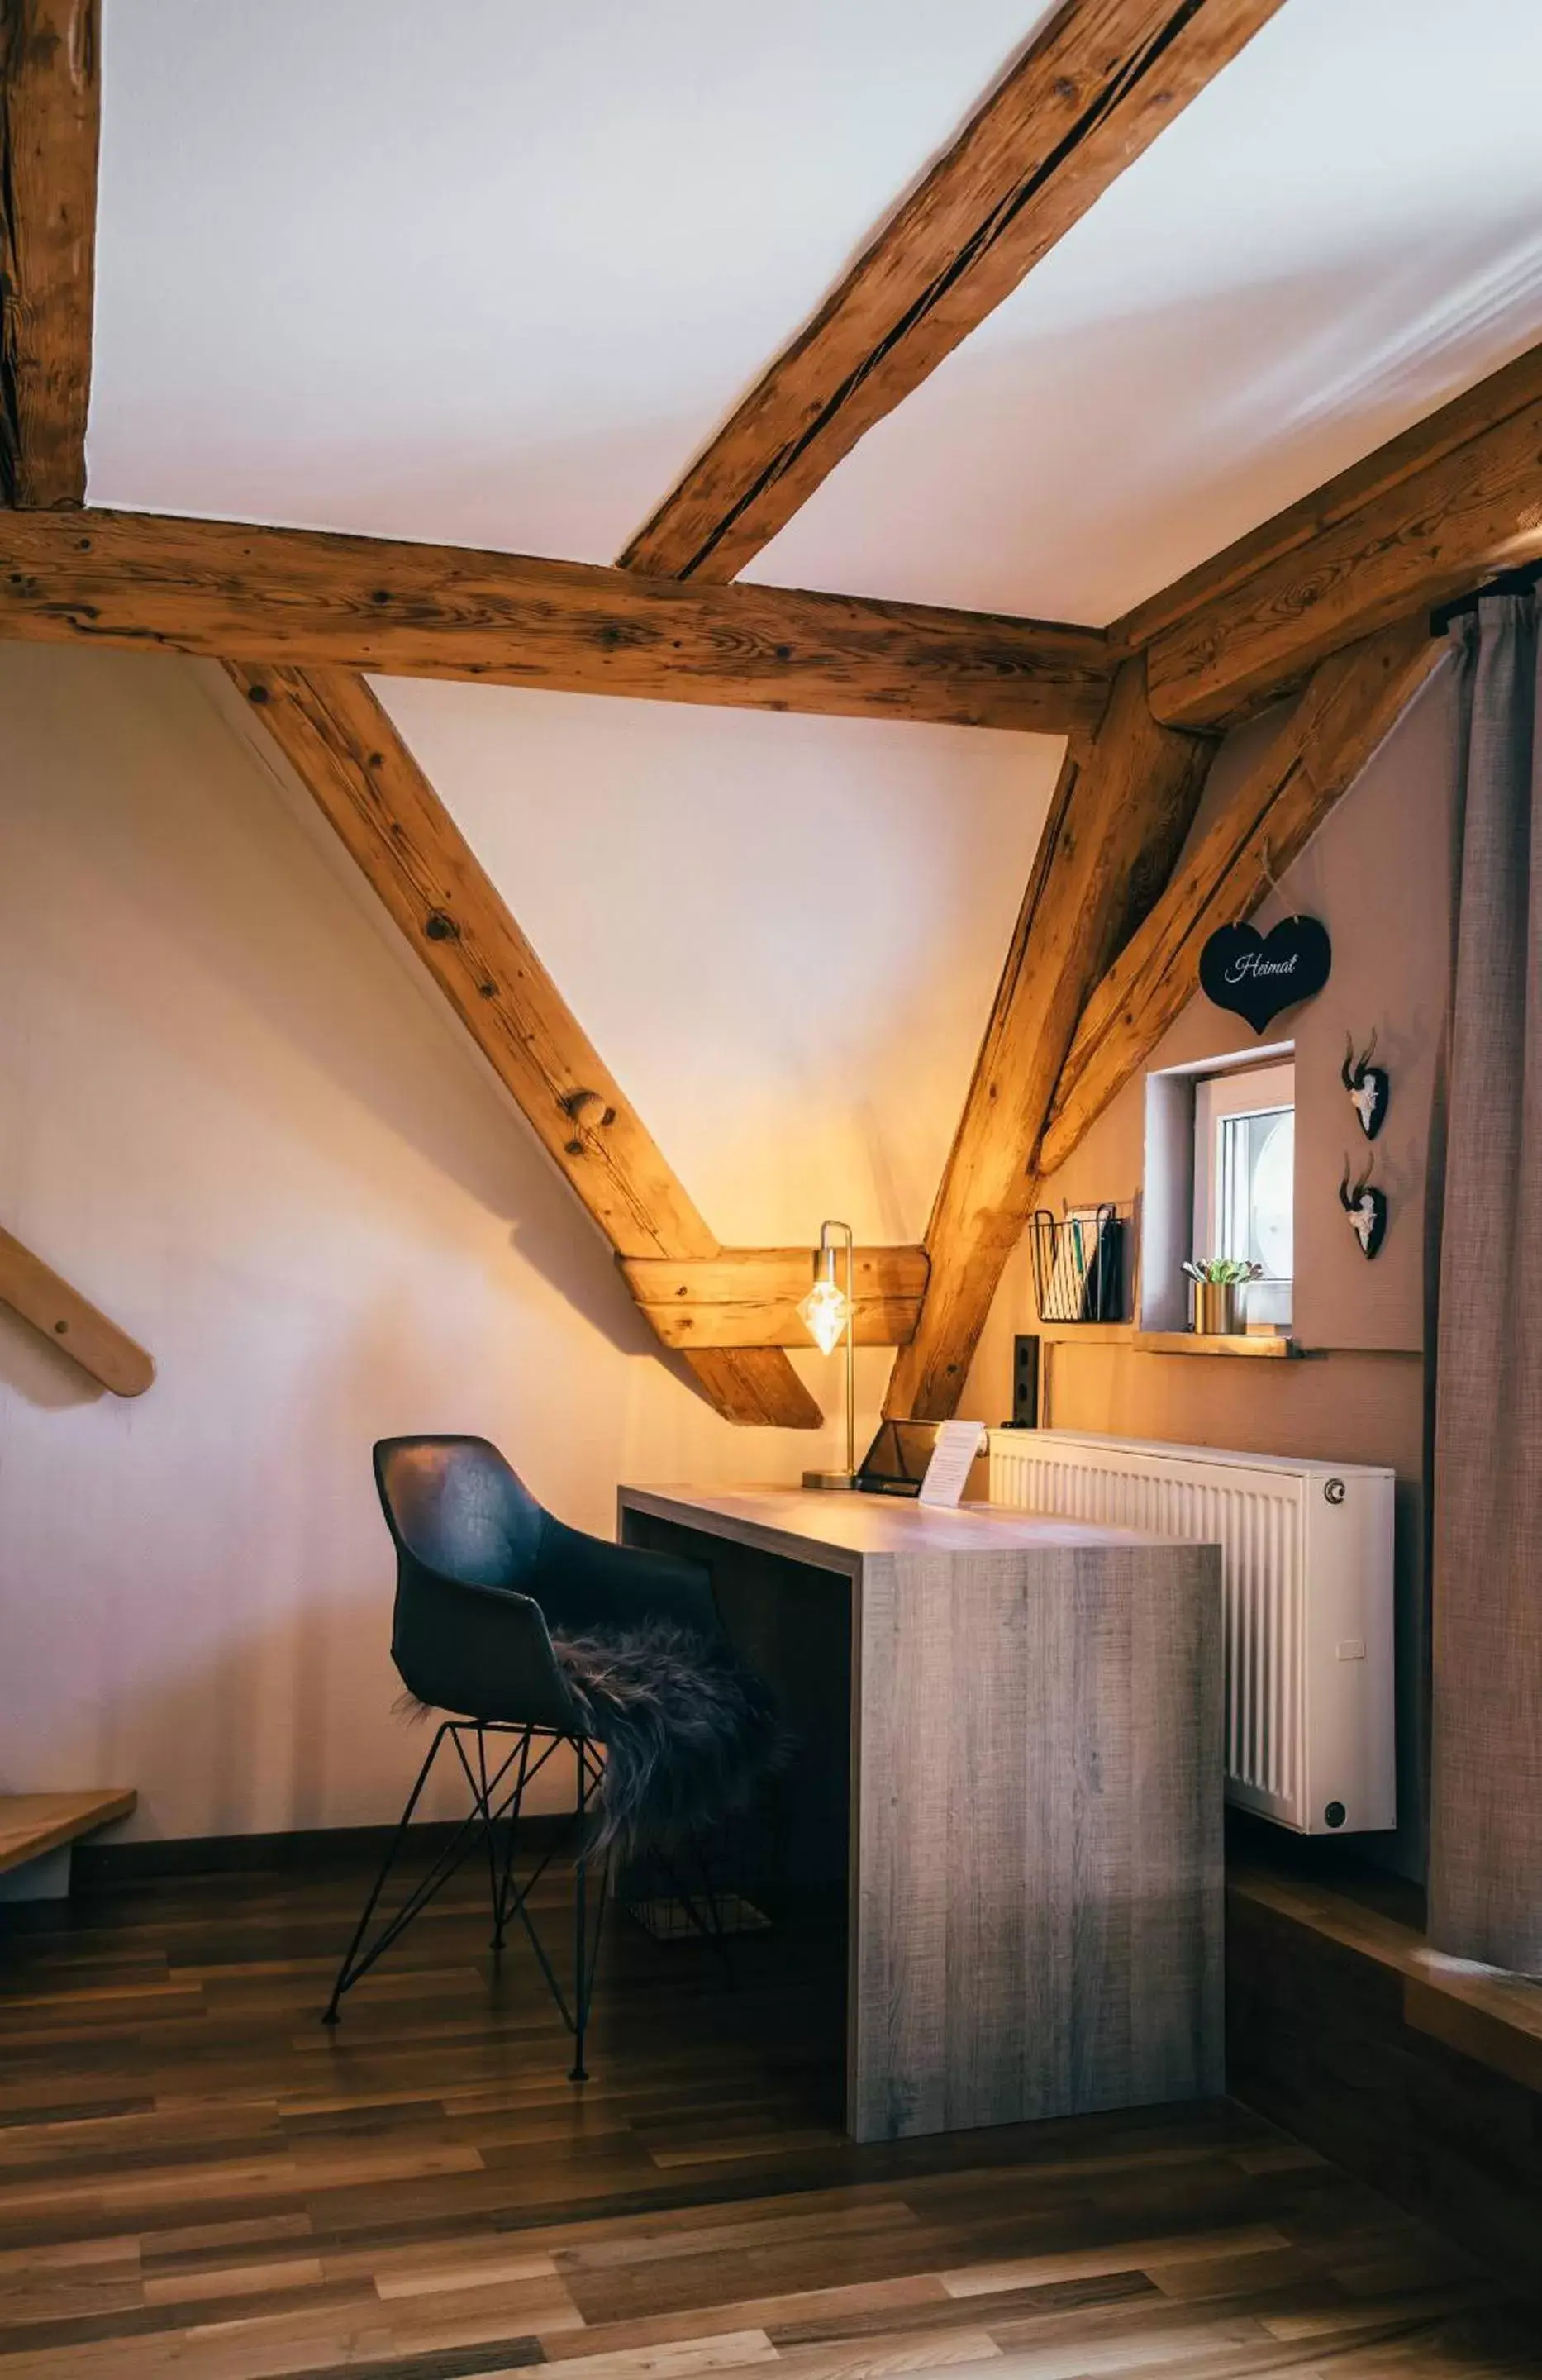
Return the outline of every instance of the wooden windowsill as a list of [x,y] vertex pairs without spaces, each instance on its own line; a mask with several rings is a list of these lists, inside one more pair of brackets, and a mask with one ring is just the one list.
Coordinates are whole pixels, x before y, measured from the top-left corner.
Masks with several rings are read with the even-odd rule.
[[1134,1331],[1132,1342],[1136,1352],[1164,1355],[1193,1355],[1285,1359],[1295,1354],[1294,1342],[1288,1335],[1257,1332],[1208,1336],[1191,1331]]
[[1190,1331],[1144,1331],[1131,1322],[1092,1323],[1039,1323],[1037,1335],[1049,1344],[1121,1345],[1145,1354],[1284,1359],[1300,1353],[1290,1336],[1261,1332],[1228,1335],[1202,1335]]

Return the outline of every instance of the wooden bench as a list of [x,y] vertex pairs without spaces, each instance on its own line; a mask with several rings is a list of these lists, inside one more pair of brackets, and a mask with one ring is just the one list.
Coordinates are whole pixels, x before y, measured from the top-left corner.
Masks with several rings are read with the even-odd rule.
[[0,1875],[67,1846],[79,1837],[109,1822],[129,1815],[137,1807],[137,1792],[132,1790],[95,1789],[81,1791],[0,1796]]

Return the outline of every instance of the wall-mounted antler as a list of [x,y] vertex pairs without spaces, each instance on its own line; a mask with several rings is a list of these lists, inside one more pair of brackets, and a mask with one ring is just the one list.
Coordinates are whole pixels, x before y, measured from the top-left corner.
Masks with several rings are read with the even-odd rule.
[[1363,1054],[1356,1056],[1352,1036],[1346,1035],[1346,1053],[1341,1074],[1362,1131],[1367,1140],[1375,1140],[1386,1117],[1390,1093],[1390,1077],[1386,1070],[1372,1064],[1378,1036],[1374,1030]]
[[1346,1153],[1338,1196],[1365,1257],[1372,1259],[1378,1252],[1384,1237],[1388,1220],[1387,1194],[1371,1183],[1375,1157],[1368,1160],[1365,1169],[1351,1189],[1349,1160]]

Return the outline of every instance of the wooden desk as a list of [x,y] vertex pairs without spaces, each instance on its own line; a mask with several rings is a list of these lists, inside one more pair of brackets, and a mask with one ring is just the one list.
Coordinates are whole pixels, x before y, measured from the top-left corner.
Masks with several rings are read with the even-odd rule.
[[[863,2141],[1214,2094],[1221,2088],[1222,1690],[1219,1549],[977,1505],[948,1512],[857,1494],[623,1487],[618,1508],[622,1541],[690,1552],[710,1562],[724,1622],[781,1693],[816,1784],[849,1796],[847,2125]],[[844,1812],[805,1810],[813,1842],[844,1848]]]

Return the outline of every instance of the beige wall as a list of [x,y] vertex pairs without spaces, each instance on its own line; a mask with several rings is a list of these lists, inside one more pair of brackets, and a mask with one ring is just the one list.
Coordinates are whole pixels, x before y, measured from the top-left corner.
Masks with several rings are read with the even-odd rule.
[[[1392,1856],[1411,1869],[1419,1864],[1425,1629],[1422,1576],[1424,1191],[1435,1062],[1445,993],[1451,894],[1450,680],[1444,670],[1431,680],[1259,916],[1265,928],[1297,908],[1321,917],[1333,938],[1333,973],[1321,995],[1269,1027],[1266,1040],[1293,1039],[1297,1062],[1295,1332],[1309,1359],[1289,1364],[1150,1354],[1114,1345],[1060,1343],[1048,1350],[1049,1424],[1165,1440],[1390,1465],[1398,1475],[1400,1830]],[[1377,1175],[1390,1197],[1387,1241],[1374,1262],[1361,1257],[1337,1200],[1344,1154],[1359,1162],[1365,1149],[1339,1075],[1347,1031],[1363,1046],[1374,1026],[1392,1082],[1386,1124],[1377,1143]],[[1046,1190],[1046,1202],[1137,1201],[1142,1189],[1146,1082],[1129,1083]],[[964,1411],[993,1422],[1009,1413],[1012,1336],[1037,1328],[1027,1243],[1014,1252],[972,1368]],[[1152,1054],[1154,1069],[1245,1051],[1257,1042],[1249,1027],[1196,996]],[[1258,733],[1250,729],[1218,757],[1206,817],[1237,780]]]
[[[140,1834],[167,1836],[377,1822],[395,1813],[417,1750],[391,1711],[389,1554],[369,1470],[373,1438],[422,1428],[481,1431],[502,1444],[540,1497],[575,1524],[610,1534],[617,1480],[783,1478],[835,1452],[834,1438],[730,1429],[653,1348],[597,1234],[307,807],[256,755],[226,712],[218,674],[173,661],[0,646],[0,1219],[152,1349],[161,1374],[144,1399],[120,1403],[0,1308],[0,1791],[123,1781],[140,1789]],[[859,903],[778,1002],[726,1019],[737,941],[765,965],[768,825],[747,881],[741,833],[700,853],[701,806],[734,767],[731,714],[696,711],[712,764],[681,787],[682,734],[629,784],[584,744],[640,706],[577,706],[558,752],[556,698],[529,747],[515,710],[482,791],[464,766],[456,797],[530,811],[511,895],[577,934],[586,890],[590,930],[580,990],[647,1046],[657,1027],[683,1081],[660,1130],[687,1160],[707,1083],[692,1071],[676,990],[683,931],[736,1112],[761,1082],[767,1117],[735,1183],[732,1142],[719,1135],[701,1199],[725,1232],[764,1214],[807,1233],[849,1200],[864,1221],[956,1113],[1056,755],[1042,740],[880,728],[821,739],[795,722],[776,899],[786,904],[792,840],[806,854],[812,796],[849,783],[882,892],[866,925]],[[821,1017],[844,984],[882,1100],[863,1138],[797,1150],[767,1184],[765,1148],[798,1134],[799,1050],[819,1077]],[[687,919],[655,913],[656,974],[599,844],[636,836],[641,820],[654,846],[718,868],[716,899],[694,890]],[[925,971],[902,910],[908,898],[972,994],[941,981],[948,1032],[930,1040],[919,1106],[883,1138]],[[774,795],[771,720],[745,741],[763,802]],[[864,1427],[877,1411],[889,1358],[860,1355]],[[833,1411],[837,1374],[811,1351],[796,1360]],[[893,736],[921,737],[897,762]]]

